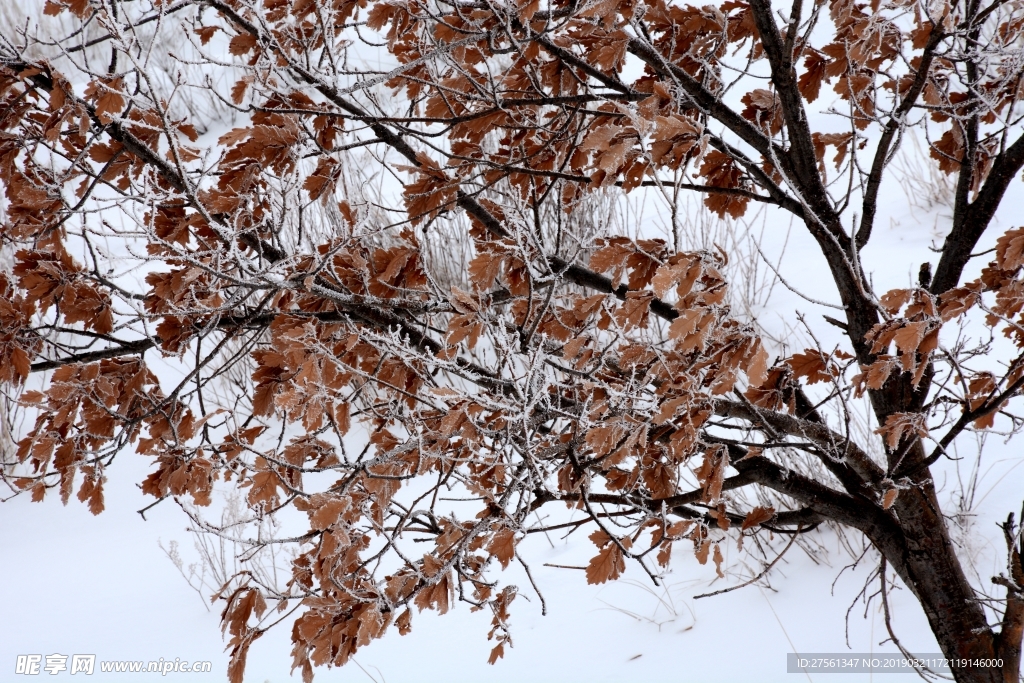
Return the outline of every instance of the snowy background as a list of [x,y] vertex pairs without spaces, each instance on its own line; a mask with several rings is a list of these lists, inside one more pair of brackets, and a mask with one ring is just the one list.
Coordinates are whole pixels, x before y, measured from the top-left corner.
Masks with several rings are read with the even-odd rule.
[[[345,669],[316,669],[316,681],[457,682],[693,681],[724,682],[914,680],[913,676],[786,674],[786,653],[897,653],[888,638],[877,598],[867,609],[859,597],[876,560],[871,554],[857,566],[829,530],[814,532],[823,549],[813,557],[795,546],[763,582],[723,595],[694,601],[694,595],[741,583],[761,569],[729,561],[741,556],[729,544],[728,578],[715,581],[714,566],[700,566],[681,543],[662,586],[655,586],[632,566],[622,580],[602,586],[587,586],[583,570],[545,565],[584,566],[595,551],[583,532],[566,538],[537,534],[521,547],[546,602],[548,615],[542,617],[540,600],[524,576],[515,575],[521,593],[512,606],[513,646],[495,666],[487,665],[489,616],[458,605],[447,615],[415,614],[412,633],[402,638],[394,631],[360,651]],[[170,500],[150,509],[145,520],[136,512],[152,503],[136,486],[149,473],[149,460],[126,451],[107,472],[106,512],[95,518],[75,499],[65,509],[54,496],[34,505],[23,495],[0,505],[0,681],[31,679],[13,674],[18,654],[95,654],[98,660],[212,660],[213,674],[93,674],[92,680],[224,681],[228,660],[220,633],[219,612],[190,587],[163,550],[176,541],[186,565],[197,560],[185,515]],[[909,148],[884,191],[874,237],[862,256],[878,293],[914,283],[920,263],[938,260],[930,248],[940,246],[949,211],[921,153]],[[972,496],[954,534],[977,586],[1002,569],[1006,553],[995,523],[1020,510],[1024,479],[1019,448],[990,437],[976,473],[971,471],[978,448],[967,435],[958,444],[966,460],[939,466],[935,472],[948,513],[957,509],[950,493],[965,487]],[[820,300],[839,301],[819,251],[803,228],[770,211],[752,219],[744,234],[753,235],[793,289]],[[770,299],[752,313],[777,340],[803,349],[807,338],[791,339],[794,309],[805,312],[824,348],[841,341],[837,330],[822,323],[821,313],[836,315],[776,283]],[[290,681],[290,624],[282,624],[255,643],[248,657],[246,680],[254,683]],[[906,589],[891,594],[894,626],[905,647],[918,654],[939,652],[919,606]],[[992,247],[995,237],[1014,222],[1021,185],[1016,183],[979,251]],[[638,232],[658,233],[658,209],[649,206]],[[814,118],[811,127],[823,131],[835,126],[835,119]],[[758,258],[748,245],[732,252],[735,258]],[[46,679],[76,680],[66,672]]]
[[[681,544],[663,586],[656,587],[632,566],[622,581],[598,587],[586,585],[584,571],[544,565],[584,566],[594,551],[584,532],[567,537],[536,535],[521,549],[547,602],[548,615],[542,618],[540,602],[524,576],[516,579],[521,594],[511,608],[514,645],[494,667],[487,664],[489,615],[458,605],[447,615],[415,614],[412,633],[403,637],[394,631],[362,650],[345,669],[316,669],[317,681],[457,682],[584,681],[791,681],[916,680],[911,676],[786,674],[786,652],[897,652],[887,638],[878,599],[867,610],[857,598],[875,562],[871,555],[858,566],[829,531],[815,532],[825,550],[813,558],[795,546],[763,582],[723,595],[694,601],[694,595],[740,583],[761,569],[733,564],[726,579],[716,581],[713,566],[700,566]],[[74,499],[66,509],[54,498],[34,505],[23,495],[0,506],[0,569],[4,590],[0,611],[0,680],[27,679],[13,674],[17,654],[96,654],[100,660],[212,660],[212,675],[168,674],[167,680],[224,680],[227,667],[216,604],[209,609],[162,550],[177,540],[186,565],[197,560],[185,515],[170,500],[150,509],[144,521],[137,511],[153,503],[136,486],[147,475],[147,459],[126,451],[108,471],[107,510],[96,518]],[[1002,570],[1005,550],[995,524],[1019,509],[1024,485],[1019,449],[991,437],[974,483],[974,512],[959,535],[964,559],[972,562],[983,580]],[[882,203],[889,213],[865,253],[878,291],[909,284],[940,234],[928,227],[941,224],[944,207],[911,202],[900,183],[892,182]],[[772,259],[782,254],[781,271],[794,290],[837,301],[817,248],[796,225],[772,225],[768,215],[760,243]],[[256,642],[249,654],[246,679],[255,683],[290,681],[290,626],[284,623]],[[894,628],[906,648],[917,653],[939,652],[920,609],[906,589],[892,594]],[[778,285],[760,322],[784,340],[793,309],[812,315],[825,311]],[[975,447],[967,436],[960,441],[967,459],[936,470],[942,498],[970,479]],[[94,680],[147,680],[160,674],[99,674]],[[43,678],[75,680],[67,672]]]

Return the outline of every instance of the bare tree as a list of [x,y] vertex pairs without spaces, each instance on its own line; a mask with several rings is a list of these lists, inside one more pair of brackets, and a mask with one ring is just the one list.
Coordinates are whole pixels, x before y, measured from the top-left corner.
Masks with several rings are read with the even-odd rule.
[[[309,530],[285,540],[298,546],[287,582],[246,571],[225,580],[223,622],[233,646],[229,677],[240,681],[248,648],[271,624],[293,617],[294,664],[309,681],[314,665],[340,665],[391,626],[406,634],[414,607],[447,611],[455,598],[492,613],[493,662],[504,654],[513,589],[495,571],[528,560],[516,549],[525,536],[554,528],[589,528],[597,551],[585,574],[592,584],[615,579],[634,560],[656,581],[678,541],[691,542],[699,562],[720,565],[727,535],[806,534],[825,522],[859,532],[878,550],[883,605],[891,572],[916,595],[958,681],[1018,681],[1024,615],[1024,542],[1013,514],[1004,522],[1007,568],[990,586],[972,585],[954,547],[932,476],[959,437],[992,429],[1013,436],[1024,424],[1012,408],[1024,383],[1024,228],[988,235],[997,210],[1024,162],[1020,100],[1024,5],[998,0],[802,3],[778,9],[763,0],[696,7],[653,1],[327,0],[47,0],[43,28],[24,22],[4,28],[0,78],[0,172],[6,199],[2,244],[15,252],[11,273],[0,276],[0,380],[34,419],[4,463],[10,487],[41,501],[51,489],[102,511],[105,468],[127,447],[154,459],[145,492],[209,505],[216,481],[243,490],[255,524],[287,507],[308,515]],[[805,228],[816,242],[840,300],[823,320],[845,334],[843,346],[824,348],[805,318],[808,348],[773,359],[752,320],[733,314],[726,289],[724,249],[684,250],[681,218],[693,193],[718,217],[742,218],[753,205]],[[881,187],[906,136],[923,138],[939,169],[955,181],[951,220],[935,268],[923,263],[916,286],[876,294],[861,255],[877,223]],[[619,200],[624,192],[642,194],[666,206],[667,240],[643,233]],[[572,521],[537,523],[535,512],[575,508]],[[853,419],[865,399],[877,430]],[[992,243],[984,268],[970,262]]]

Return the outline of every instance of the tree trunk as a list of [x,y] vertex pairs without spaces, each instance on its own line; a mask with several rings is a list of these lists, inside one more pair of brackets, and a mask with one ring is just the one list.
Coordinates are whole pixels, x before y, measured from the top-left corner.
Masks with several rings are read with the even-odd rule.
[[[904,531],[903,558],[887,557],[923,607],[933,633],[944,656],[951,660],[991,660],[998,658],[995,635],[982,607],[958,560],[936,497],[932,481],[922,481],[917,489],[901,491],[895,508]],[[952,661],[950,667],[957,683],[1006,683],[1002,668],[962,666],[956,661]]]

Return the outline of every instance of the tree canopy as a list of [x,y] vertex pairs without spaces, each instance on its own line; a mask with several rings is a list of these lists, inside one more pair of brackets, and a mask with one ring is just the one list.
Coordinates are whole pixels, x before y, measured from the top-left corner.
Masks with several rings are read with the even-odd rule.
[[[943,653],[969,662],[952,668],[958,681],[1018,681],[1024,617],[1024,542],[1012,514],[1005,523],[1007,570],[991,588],[971,584],[954,548],[931,472],[969,430],[1015,434],[1024,424],[1013,411],[1024,382],[1024,227],[993,236],[994,216],[1024,164],[1021,87],[1024,70],[1024,3],[1000,0],[801,1],[731,0],[701,7],[655,0],[46,0],[40,26],[5,27],[0,48],[0,178],[5,196],[0,243],[11,264],[0,278],[0,383],[30,420],[3,464],[9,486],[35,500],[78,497],[96,515],[104,509],[105,472],[121,451],[133,450],[153,460],[143,491],[205,507],[218,487],[241,489],[255,520],[294,509],[308,518],[308,531],[294,538],[253,540],[297,546],[288,581],[273,586],[255,574],[233,576],[221,593],[232,681],[241,681],[248,649],[272,622],[291,621],[294,665],[309,682],[315,666],[338,666],[393,627],[407,634],[414,609],[447,612],[457,600],[493,614],[491,662],[503,656],[515,587],[502,583],[501,570],[526,561],[517,548],[525,536],[552,528],[585,528],[595,547],[585,580],[609,582],[635,561],[656,581],[681,544],[721,570],[723,540],[763,533],[803,534],[825,523],[862,533],[879,552],[883,599],[889,569],[917,596]],[[725,250],[688,250],[676,226],[691,192],[724,221],[763,205],[773,220],[794,220],[814,238],[840,301],[824,322],[843,331],[843,345],[782,352],[730,304]],[[876,293],[862,255],[875,227],[881,190],[901,143],[921,139],[934,163],[953,180],[952,214],[934,265],[923,264],[916,286]],[[607,220],[615,201],[642,193],[661,199],[672,216],[661,236]],[[869,404],[874,430],[852,429],[851,403]],[[571,522],[539,523],[540,509],[575,510]]]

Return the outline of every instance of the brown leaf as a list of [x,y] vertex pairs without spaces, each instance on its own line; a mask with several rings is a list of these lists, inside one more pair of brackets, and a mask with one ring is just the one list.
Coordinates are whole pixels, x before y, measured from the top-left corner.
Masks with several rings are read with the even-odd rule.
[[316,168],[312,174],[306,178],[303,187],[309,194],[311,200],[316,200],[325,195],[329,195],[334,190],[335,176],[338,164],[327,156],[320,159]]
[[196,29],[196,34],[200,36],[201,44],[205,45],[209,43],[213,36],[221,28],[217,26],[206,26]]
[[712,544],[708,539],[704,538],[699,540],[695,540],[695,557],[701,565],[705,565],[708,559],[710,548]]
[[604,530],[599,528],[590,534],[588,538],[598,547],[602,548],[612,542],[612,538]]
[[587,584],[601,584],[618,578],[625,569],[625,561],[622,553],[617,544],[609,543],[591,560],[586,569]]
[[743,531],[752,528],[770,520],[775,516],[775,509],[771,507],[756,506],[745,517],[741,527]]
[[125,100],[121,92],[123,88],[123,80],[118,78],[108,80],[94,81],[86,88],[85,93],[87,98],[95,101],[95,113],[102,123],[110,123],[113,119],[113,114],[120,114],[124,108]]
[[237,35],[232,38],[229,44],[229,54],[241,56],[246,54],[252,50],[257,44],[257,40],[255,36],[247,33],[243,33]]
[[310,517],[311,524],[313,531],[318,531],[327,529],[336,523],[344,510],[348,507],[347,501],[339,498],[335,498],[325,502],[317,508]]
[[411,609],[407,609],[396,619],[395,624],[399,631],[400,635],[404,636],[411,632],[411,620],[412,614]]
[[996,244],[996,265],[1003,270],[1012,271],[1024,264],[1024,228],[1016,228],[1008,231],[998,238]]
[[484,252],[477,255],[469,264],[469,279],[471,283],[481,291],[490,290],[501,271],[504,261],[502,255],[489,252]]
[[246,77],[237,81],[231,89],[230,93],[232,101],[237,105],[241,105],[247,90],[252,79]]
[[509,564],[515,555],[515,550],[517,543],[514,530],[508,529],[503,529],[493,535],[487,546],[487,550],[496,558],[497,558],[503,569],[507,568]]
[[756,89],[741,96],[741,103],[746,106],[741,112],[742,116],[767,132],[772,135],[778,134],[781,130],[784,122],[781,101],[776,93],[766,89]]
[[663,541],[656,558],[658,564],[662,567],[667,567],[671,561],[672,545],[671,541]]
[[919,413],[894,413],[887,418],[885,425],[875,430],[874,433],[882,435],[885,439],[890,451],[895,450],[904,439],[910,437],[925,438],[929,433],[925,416]]
[[676,476],[675,467],[664,462],[656,461],[652,465],[644,467],[643,472],[643,476],[644,482],[654,499],[661,499],[670,497],[676,492]]
[[804,62],[804,71],[798,79],[798,88],[800,92],[808,102],[813,102],[819,97],[822,82],[828,79],[826,69],[827,59],[813,50],[808,50]]
[[15,346],[10,349],[9,359],[10,367],[13,371],[13,376],[9,379],[15,379],[20,383],[25,381],[29,376],[31,369],[31,362],[28,354],[21,347]]
[[707,450],[702,464],[695,474],[702,486],[702,494],[701,501],[716,506],[720,499],[726,470],[729,465],[728,451],[724,447],[714,446]]
[[633,329],[646,326],[650,307],[653,300],[653,293],[646,291],[631,291],[626,294],[626,299],[620,306],[615,314],[616,321],[623,327],[624,331],[629,331]]
[[422,588],[415,598],[414,603],[421,611],[428,609],[436,609],[440,614],[444,614],[449,610],[450,596],[452,591],[451,578],[451,573],[449,570],[433,583]]
[[416,174],[416,179],[405,184],[404,197],[406,206],[411,222],[415,225],[435,217],[453,204],[456,198],[458,186],[433,159],[421,153],[416,157],[421,166],[400,166],[398,170],[404,170]]
[[880,356],[878,360],[867,368],[867,384],[869,388],[877,390],[882,388],[890,375],[895,366],[896,359],[890,356]]
[[768,377],[768,351],[766,351],[760,339],[752,339],[748,341],[744,360],[745,364],[742,368],[747,375],[747,382],[749,386],[754,387],[761,386]]
[[904,323],[893,335],[893,341],[901,352],[901,363],[904,370],[913,370],[917,364],[917,352],[931,323],[926,321]]
[[796,377],[803,377],[807,379],[807,384],[830,381],[839,375],[839,371],[830,358],[823,356],[821,352],[813,349],[808,349],[802,353],[794,354],[788,362]]
[[951,289],[940,296],[940,314],[943,322],[946,322],[964,314],[980,301],[980,297],[978,291],[970,287]]
[[679,408],[685,404],[690,399],[685,396],[681,396],[668,399],[661,404],[659,411],[652,420],[652,424],[659,425],[671,421],[677,413]]
[[889,291],[880,298],[880,302],[887,312],[891,315],[895,315],[905,305],[906,305],[913,295],[913,290],[907,289],[895,289]]
[[[741,189],[742,179],[743,174],[730,156],[714,149],[705,156],[699,172],[705,179],[708,186],[726,189]],[[750,198],[738,194],[718,193],[709,193],[705,200],[705,205],[722,219],[727,212],[733,218],[741,218],[746,211]]]
[[939,139],[931,144],[930,156],[938,161],[939,169],[947,174],[951,174],[959,170],[964,154],[964,140],[958,124],[945,131]]
[[731,521],[729,517],[724,503],[719,503],[716,507],[708,509],[707,514],[716,521],[717,526],[722,530],[728,530],[731,525]]

